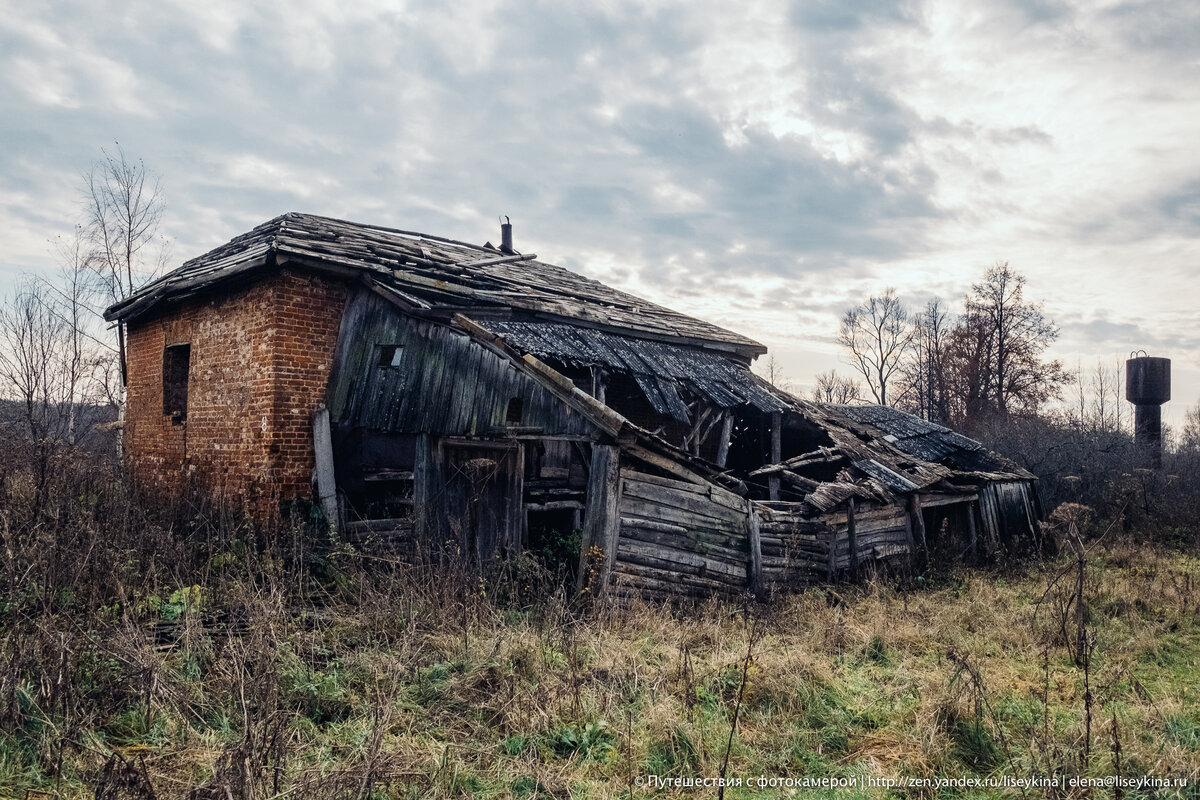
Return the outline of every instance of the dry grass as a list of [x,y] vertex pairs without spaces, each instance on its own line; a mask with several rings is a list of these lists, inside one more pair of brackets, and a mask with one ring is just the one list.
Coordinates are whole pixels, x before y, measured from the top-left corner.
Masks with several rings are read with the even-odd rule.
[[[164,629],[162,611],[132,600],[82,631],[62,615],[42,618],[36,640],[64,665],[58,679],[74,686],[67,704],[45,707],[34,701],[54,695],[54,669],[15,685],[0,746],[0,785],[12,796],[90,797],[227,798],[316,797],[649,797],[697,790],[638,788],[630,779],[715,777],[721,767],[739,688],[744,697],[727,773],[735,777],[912,777],[1115,773],[1112,722],[1118,720],[1122,774],[1200,778],[1200,564],[1192,557],[1143,545],[1121,544],[1095,554],[1087,566],[1087,626],[1096,648],[1087,674],[1093,697],[1090,747],[1085,745],[1084,675],[1069,653],[1071,611],[1053,582],[1066,563],[1019,573],[959,572],[918,589],[882,585],[815,590],[755,608],[713,603],[673,610],[647,605],[579,614],[557,597],[498,604],[508,590],[471,579],[381,569],[342,552],[328,572],[321,601],[301,609],[263,578],[227,583],[193,607],[173,610],[180,620]],[[1002,791],[909,790],[906,796],[1002,796]],[[741,669],[753,625],[761,631],[741,688]],[[779,790],[734,789],[727,797],[779,796]],[[847,795],[884,798],[887,789],[861,787]],[[1085,796],[1078,789],[1052,796]]]

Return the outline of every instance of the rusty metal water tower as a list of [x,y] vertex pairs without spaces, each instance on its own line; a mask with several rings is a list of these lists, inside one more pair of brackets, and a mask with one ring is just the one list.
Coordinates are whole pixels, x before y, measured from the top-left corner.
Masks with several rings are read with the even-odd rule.
[[1153,466],[1160,467],[1162,455],[1162,439],[1161,406],[1170,400],[1171,364],[1170,359],[1145,355],[1145,351],[1135,351],[1126,362],[1126,399],[1135,406],[1135,441],[1149,450]]

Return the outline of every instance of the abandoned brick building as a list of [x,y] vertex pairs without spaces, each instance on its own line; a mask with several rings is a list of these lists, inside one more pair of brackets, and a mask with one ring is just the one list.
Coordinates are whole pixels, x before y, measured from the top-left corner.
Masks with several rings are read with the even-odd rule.
[[263,518],[296,498],[316,501],[340,535],[362,547],[383,547],[417,558],[451,549],[481,563],[541,548],[549,538],[580,532],[573,568],[579,587],[650,597],[773,591],[851,573],[869,564],[989,553],[1035,536],[1039,515],[1033,475],[969,439],[891,408],[818,404],[787,395],[754,375],[748,367],[766,348],[750,339],[602,285],[513,249],[509,225],[496,247],[289,212],[186,264],[109,309],[105,317],[123,324],[127,341],[127,400],[123,443],[130,470],[168,492],[190,484]]

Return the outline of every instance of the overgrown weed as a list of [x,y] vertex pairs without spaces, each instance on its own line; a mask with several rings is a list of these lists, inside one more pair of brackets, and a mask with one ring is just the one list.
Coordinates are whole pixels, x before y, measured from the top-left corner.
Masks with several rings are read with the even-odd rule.
[[[0,795],[46,792],[62,797],[252,798],[293,797],[650,797],[633,777],[715,778],[727,757],[729,777],[1041,775],[1052,774],[1199,777],[1200,561],[1175,549],[1122,536],[1090,550],[1084,565],[1085,615],[1077,615],[1078,587],[1053,581],[1075,561],[1009,566],[997,573],[954,569],[912,586],[885,584],[819,588],[751,608],[711,601],[674,609],[641,602],[580,608],[560,589],[517,591],[504,571],[482,580],[469,564],[419,568],[335,544],[302,513],[270,531],[247,526],[225,507],[195,502],[157,514],[112,476],[104,488],[89,474],[89,500],[31,522],[12,498],[0,513],[4,566],[0,621]],[[1080,618],[1092,648],[1085,677],[1075,656]]]

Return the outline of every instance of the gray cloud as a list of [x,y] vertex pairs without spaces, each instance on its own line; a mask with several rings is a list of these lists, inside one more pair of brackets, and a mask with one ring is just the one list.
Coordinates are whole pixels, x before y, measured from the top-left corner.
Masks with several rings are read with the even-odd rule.
[[[1194,57],[1196,44],[1200,39],[1200,8],[1195,3],[1164,0],[1150,0],[1145,2],[1124,2],[1105,9],[1105,15],[1113,25],[1113,29],[1130,48],[1143,52],[1156,52],[1160,54],[1180,54]],[[1193,58],[1192,71],[1197,70]]]
[[[804,329],[832,328],[849,292],[866,285],[896,285],[906,297],[969,283],[976,269],[1008,248],[1148,248],[1178,254],[1156,266],[1188,286],[1186,254],[1200,232],[1200,161],[1174,159],[1179,146],[1151,125],[1124,135],[1104,161],[1083,162],[1094,144],[1109,142],[1111,119],[1077,131],[1062,121],[1072,110],[1037,105],[1044,94],[1113,103],[1112,118],[1194,119],[1200,10],[1186,2],[1131,3],[1100,11],[1061,0],[1012,0],[968,14],[941,0],[846,2],[815,0],[744,12],[720,3],[570,5],[541,2],[412,3],[400,10],[334,9],[314,0],[289,5],[201,9],[193,4],[137,3],[118,13],[81,2],[27,7],[0,22],[0,207],[7,221],[5,264],[45,266],[44,242],[73,222],[80,174],[114,138],[162,174],[168,203],[167,227],[181,261],[288,209],[310,211],[478,241],[495,238],[498,213],[516,221],[518,245],[611,282],[653,288],[657,297],[702,302],[719,295],[746,320],[756,305],[786,307]],[[1120,321],[1072,319],[1063,336],[1101,348],[1146,333]],[[936,287],[914,285],[902,270],[934,261],[949,264]],[[1101,93],[1105,84],[1140,70],[1155,77],[1135,89]],[[1071,182],[1096,173],[1109,176],[1105,192],[1077,191]],[[1021,269],[1058,270],[1050,255],[1044,265],[1027,257]]]

